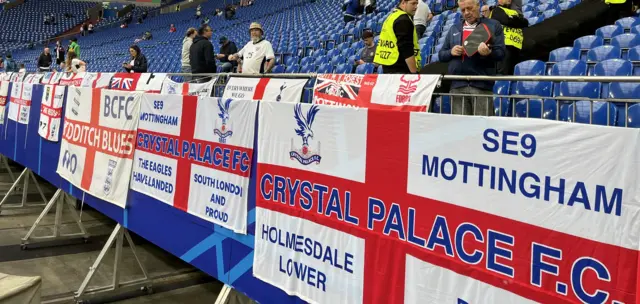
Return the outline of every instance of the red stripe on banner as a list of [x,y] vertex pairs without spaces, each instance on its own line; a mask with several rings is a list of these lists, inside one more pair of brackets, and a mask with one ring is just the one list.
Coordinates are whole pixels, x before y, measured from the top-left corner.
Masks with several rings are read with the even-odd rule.
[[28,100],[20,98],[13,98],[12,96],[11,101],[14,103],[18,105],[25,106],[30,106],[31,104],[31,100]]
[[[176,186],[174,201],[174,207],[184,211],[188,211],[188,204],[191,170],[191,162],[187,159],[179,157],[177,165]],[[197,96],[183,96],[183,105],[181,121],[180,138],[188,140],[193,140],[196,126]]]
[[44,104],[42,104],[41,107],[41,114],[48,116],[52,118],[61,118],[62,109],[60,108],[56,108],[48,106]]
[[[96,149],[88,147],[85,153],[85,161],[82,178],[81,185],[82,189],[90,189],[95,163]],[[99,128],[101,93],[100,89],[92,89],[92,103],[90,123],[88,125],[95,128]]]
[[[396,112],[368,110],[366,181],[361,183],[311,172],[265,164],[258,164],[257,189],[257,206],[312,221],[327,227],[348,233],[365,240],[364,282],[363,303],[404,303],[406,259],[408,255],[541,303],[581,303],[577,295],[594,295],[597,291],[609,293],[605,303],[635,303],[637,299],[639,258],[638,251],[583,238],[440,201],[407,194],[407,180],[410,113]],[[329,187],[327,192],[311,191],[312,205],[308,212],[299,205],[308,199],[301,195],[300,187],[290,187],[297,181],[300,185],[307,180],[314,185]],[[339,219],[336,213],[324,214],[332,196],[335,204],[336,196],[343,212],[359,219],[357,226]],[[545,272],[551,264],[559,270],[557,276]],[[555,259],[550,257],[550,251],[561,251],[561,258]],[[495,268],[512,269],[512,277],[501,272]],[[539,287],[531,282],[537,275],[541,278]],[[477,253],[477,261],[470,262],[469,256]],[[347,192],[350,209],[346,208]],[[381,218],[376,218],[375,214],[382,214]],[[324,195],[319,203],[320,193]]]
[[0,96],[0,106],[5,106],[6,104],[7,97],[5,96]]
[[186,82],[182,84],[183,88],[182,91],[182,95],[184,96],[188,96],[189,94],[189,83]]
[[263,77],[262,79],[261,77],[256,87],[254,93],[253,99],[256,100],[260,100],[263,98],[266,88],[267,85],[270,79],[270,78]]

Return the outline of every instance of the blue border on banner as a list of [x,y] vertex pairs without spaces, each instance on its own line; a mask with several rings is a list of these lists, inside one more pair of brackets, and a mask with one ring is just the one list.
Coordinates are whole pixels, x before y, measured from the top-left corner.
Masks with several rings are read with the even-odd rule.
[[[256,211],[256,191],[249,191],[247,209],[247,235],[242,235],[189,214],[143,194],[130,190],[125,209],[95,198],[61,178],[56,172],[60,150],[60,142],[64,125],[60,126],[60,134],[57,142],[51,142],[40,137],[38,130],[43,85],[34,85],[34,93],[28,126],[6,119],[4,124],[0,126],[0,153],[7,156],[32,170],[58,188],[64,189],[71,195],[121,224],[126,228],[185,261],[261,303],[305,303],[301,299],[288,295],[283,291],[252,276]],[[257,149],[254,148],[249,189],[256,189],[257,156]],[[257,148],[258,118],[260,113],[256,114],[254,146]],[[8,132],[4,138],[5,128]],[[8,106],[4,109],[8,114]]]

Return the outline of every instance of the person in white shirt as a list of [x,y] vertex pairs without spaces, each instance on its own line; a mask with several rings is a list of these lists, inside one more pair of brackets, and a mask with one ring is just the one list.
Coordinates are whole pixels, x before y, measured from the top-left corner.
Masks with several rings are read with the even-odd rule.
[[413,18],[416,31],[419,40],[423,35],[427,27],[427,23],[434,17],[430,10],[427,3],[426,4],[423,0],[419,0],[417,9],[415,14]]
[[250,25],[251,41],[246,44],[238,53],[229,56],[229,61],[238,60],[239,64],[238,72],[250,74],[269,73],[275,64],[275,55],[271,43],[263,38],[264,32],[260,24],[255,22]]
[[[182,50],[181,55],[181,73],[191,73],[190,56],[190,48],[193,43],[193,38],[197,35],[197,30],[193,27],[188,29],[183,40]],[[188,82],[191,80],[191,76],[184,76],[185,81]]]

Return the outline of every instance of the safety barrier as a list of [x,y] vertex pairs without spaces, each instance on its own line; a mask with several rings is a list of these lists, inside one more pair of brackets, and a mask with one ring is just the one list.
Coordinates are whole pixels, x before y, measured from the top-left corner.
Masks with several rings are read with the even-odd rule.
[[[209,74],[221,83],[212,98],[187,95],[208,91],[178,83],[169,95],[126,91],[141,88],[154,90],[154,75],[111,75],[109,83],[114,90],[66,87],[64,121],[56,143],[42,136],[42,112],[50,119],[60,116],[41,110],[42,103],[55,110],[55,89],[47,99],[46,86],[33,86],[28,104],[25,96],[12,99],[13,84],[8,88],[9,110],[1,110],[13,119],[0,118],[0,153],[21,164],[62,190],[52,199],[57,205],[62,191],[85,202],[120,223],[106,245],[121,244],[131,230],[261,303],[332,302],[365,303],[444,302],[473,303],[489,297],[511,303],[542,302],[633,303],[638,296],[639,227],[633,224],[638,215],[637,163],[640,129],[610,128],[537,119],[473,117],[410,112],[406,109],[426,109],[439,76],[421,78],[369,75],[305,75],[316,81],[310,104],[299,104],[309,79],[279,74],[270,79],[243,78],[241,83]],[[107,139],[93,147],[89,136],[74,131],[105,134]],[[96,161],[92,166],[77,166],[91,154]],[[76,295],[83,297],[93,269]],[[548,81],[587,81],[567,77]],[[330,107],[327,103],[344,104],[349,107]],[[541,81],[536,77],[512,80]],[[602,146],[615,155],[603,155]],[[135,141],[135,150],[125,144]]]

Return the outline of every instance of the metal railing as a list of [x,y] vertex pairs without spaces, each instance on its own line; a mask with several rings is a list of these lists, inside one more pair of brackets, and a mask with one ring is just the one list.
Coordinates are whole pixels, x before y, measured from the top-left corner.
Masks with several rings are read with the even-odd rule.
[[[636,117],[635,110],[630,117],[629,108],[638,103],[640,99],[626,98],[602,98],[602,89],[613,83],[640,83],[640,77],[636,76],[535,76],[471,76],[445,75],[440,79],[455,81],[508,81],[510,85],[507,91],[509,92],[519,82],[534,82],[549,83],[549,95],[495,94],[475,94],[435,93],[430,111],[435,113],[448,114],[458,114],[492,116],[537,118],[611,126],[629,127],[631,122],[633,127],[640,127],[639,121],[640,117]],[[556,94],[556,86],[562,83],[577,83],[575,82],[598,83],[597,93],[598,97],[574,95],[575,96],[564,96]],[[485,113],[478,113],[477,108],[484,109]],[[624,95],[634,96],[633,92]]]

